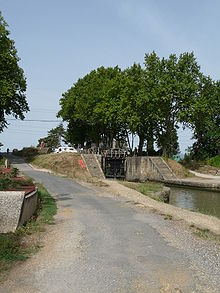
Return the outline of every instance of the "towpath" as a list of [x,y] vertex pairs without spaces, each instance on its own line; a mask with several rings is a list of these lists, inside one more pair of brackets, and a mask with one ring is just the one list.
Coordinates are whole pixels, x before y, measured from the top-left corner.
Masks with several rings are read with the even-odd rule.
[[122,197],[113,197],[109,194],[102,193],[94,188],[85,186],[66,178],[62,178],[51,174],[34,170],[26,164],[19,162],[16,166],[33,178],[44,185],[57,200],[58,210],[56,218],[56,225],[50,226],[42,241],[43,246],[38,253],[22,264],[16,267],[10,274],[8,279],[0,288],[1,293],[20,293],[93,292],[189,292],[220,292],[220,270],[219,266],[220,260],[218,248],[212,243],[194,237],[181,221],[168,221],[162,216],[140,207]]

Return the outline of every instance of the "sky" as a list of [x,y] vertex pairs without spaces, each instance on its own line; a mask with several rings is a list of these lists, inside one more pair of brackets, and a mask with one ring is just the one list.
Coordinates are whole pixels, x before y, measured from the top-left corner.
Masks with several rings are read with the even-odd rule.
[[[27,81],[27,99],[31,111],[26,115],[26,119],[56,120],[56,113],[60,110],[59,101],[62,95],[81,77],[100,66],[118,66],[123,69],[130,66],[135,62],[143,65],[144,55],[155,50],[160,57],[167,57],[172,53],[179,55],[184,52],[189,52],[193,51],[201,68],[202,72],[216,80],[220,79],[220,43],[219,34],[220,20],[219,16],[220,6],[220,0],[99,0],[36,0],[0,0],[0,9],[4,18],[9,26],[10,38],[14,40],[20,61],[20,65],[24,70]],[[26,146],[36,146],[39,138],[46,136],[48,131],[58,125],[58,121],[49,123],[22,121],[10,121],[10,125],[0,135],[0,141],[5,145],[1,150],[19,148]],[[186,148],[192,144],[191,131],[180,129],[179,134],[180,151],[184,152]]]

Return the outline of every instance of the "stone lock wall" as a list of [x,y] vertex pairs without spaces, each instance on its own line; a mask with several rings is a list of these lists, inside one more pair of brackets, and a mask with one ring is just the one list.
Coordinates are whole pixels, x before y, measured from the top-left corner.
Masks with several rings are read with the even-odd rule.
[[136,156],[132,157],[127,157],[126,160],[126,180],[131,181],[140,181],[153,180],[157,180],[159,181],[163,179],[159,171],[152,162],[150,157],[139,157]]

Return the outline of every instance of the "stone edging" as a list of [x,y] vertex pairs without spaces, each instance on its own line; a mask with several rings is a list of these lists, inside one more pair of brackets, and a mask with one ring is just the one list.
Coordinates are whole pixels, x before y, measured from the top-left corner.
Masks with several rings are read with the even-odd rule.
[[178,180],[166,180],[160,181],[168,185],[177,186],[182,186],[186,187],[199,188],[209,190],[213,190],[220,191],[220,183],[214,182],[209,182],[195,181],[176,179]]

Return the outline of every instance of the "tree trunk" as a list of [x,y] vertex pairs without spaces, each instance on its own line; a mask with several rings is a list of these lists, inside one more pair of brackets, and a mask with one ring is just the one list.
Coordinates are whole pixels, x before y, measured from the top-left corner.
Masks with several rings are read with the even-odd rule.
[[198,137],[198,150],[197,155],[199,159],[200,157],[200,132],[198,127],[197,131]]
[[134,135],[132,131],[132,146],[131,147],[133,152],[134,144]]
[[140,135],[139,136],[139,142],[138,151],[138,155],[141,156],[142,154],[143,147],[144,141],[144,136]]
[[147,138],[147,155],[151,156],[154,155],[154,145],[153,132],[154,131],[150,130]]
[[131,153],[132,151],[132,149],[129,137],[128,131],[126,129],[126,134],[127,138],[128,146],[130,150]]

